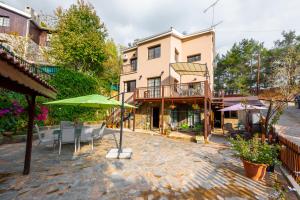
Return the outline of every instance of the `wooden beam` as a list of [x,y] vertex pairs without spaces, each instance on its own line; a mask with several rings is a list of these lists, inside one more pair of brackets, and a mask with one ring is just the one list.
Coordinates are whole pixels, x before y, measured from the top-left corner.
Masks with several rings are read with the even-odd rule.
[[[133,131],[135,131],[136,119],[136,108],[133,108]],[[133,101],[134,105],[136,105],[136,100],[135,102],[136,96],[136,91],[137,93],[136,89],[134,92]]]
[[33,130],[34,120],[35,106],[35,102],[36,96],[34,95],[30,96],[26,96],[27,101],[28,105],[28,120],[27,133],[26,146],[26,150],[25,157],[23,174],[26,175],[28,175],[30,171],[31,158],[32,148],[32,142]]
[[161,91],[162,95],[160,96],[162,96],[161,111],[161,134],[164,134],[164,88],[165,87],[161,86]]
[[204,92],[204,138],[205,142],[207,142],[208,134],[208,121],[207,117],[208,119],[207,109],[207,105],[208,89],[208,83],[206,79],[205,83]]

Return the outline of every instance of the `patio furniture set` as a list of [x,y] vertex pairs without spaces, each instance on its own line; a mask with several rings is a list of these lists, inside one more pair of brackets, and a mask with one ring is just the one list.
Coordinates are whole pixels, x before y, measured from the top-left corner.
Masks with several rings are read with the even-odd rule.
[[[93,151],[94,145],[94,141],[100,139],[105,135],[105,131],[106,125],[104,122],[99,126],[100,125],[93,126],[89,126],[81,124],[75,124],[72,122],[66,121],[62,121],[60,124],[60,128],[52,129],[51,130],[52,133],[50,135],[48,130],[41,130],[41,128],[36,125],[35,126],[36,130],[38,134],[39,144],[48,145],[52,145],[54,150],[55,150],[55,146],[58,145],[59,147],[58,153],[61,154],[62,144],[74,144],[74,151],[75,153],[80,150],[80,144],[83,143],[91,143],[91,148]],[[115,134],[112,132],[108,134],[112,134],[116,140]]]

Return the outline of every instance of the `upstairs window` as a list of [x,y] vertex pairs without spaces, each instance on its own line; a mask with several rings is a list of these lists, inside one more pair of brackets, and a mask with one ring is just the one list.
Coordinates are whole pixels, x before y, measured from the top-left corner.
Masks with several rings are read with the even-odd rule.
[[131,80],[133,81],[128,81],[124,82],[124,86],[125,92],[134,92],[134,91],[136,88],[136,80]]
[[131,70],[132,71],[136,71],[137,69],[137,58],[134,58],[130,60]]
[[6,16],[0,16],[0,27],[9,27],[10,25],[10,18]]
[[157,46],[156,46],[148,48],[148,57],[149,61],[151,59],[159,58],[161,54],[161,46],[159,45]]
[[187,62],[192,63],[192,62],[196,62],[201,60],[201,54],[195,54],[197,55],[192,55],[187,57]]

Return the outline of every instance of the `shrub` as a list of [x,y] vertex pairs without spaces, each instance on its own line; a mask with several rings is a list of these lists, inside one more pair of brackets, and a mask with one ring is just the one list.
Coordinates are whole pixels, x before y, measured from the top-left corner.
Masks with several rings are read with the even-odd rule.
[[266,143],[262,143],[258,137],[258,136],[253,137],[252,139],[248,140],[243,139],[241,136],[237,136],[237,138],[235,139],[230,139],[230,141],[232,145],[232,149],[236,152],[236,156],[240,157],[242,159],[249,161],[253,163],[261,164],[265,164],[272,165],[278,163],[278,159],[277,159],[279,151],[279,146],[277,145],[271,145]]
[[[57,100],[87,95],[100,93],[100,88],[98,80],[94,76],[81,72],[74,71],[69,69],[65,69],[61,68],[49,82],[49,84],[58,89]],[[104,116],[104,111],[100,109],[88,108],[72,106],[68,106],[51,105],[49,108],[49,117],[46,124],[57,124],[61,121],[64,120],[75,121],[73,120],[86,121],[95,121],[100,119]],[[53,100],[43,99],[43,103],[44,102]]]

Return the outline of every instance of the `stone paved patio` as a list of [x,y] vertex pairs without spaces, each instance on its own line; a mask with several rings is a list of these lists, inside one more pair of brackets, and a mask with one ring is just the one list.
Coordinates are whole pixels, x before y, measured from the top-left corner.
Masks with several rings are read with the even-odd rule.
[[124,138],[124,147],[129,147],[133,149],[133,156],[131,160],[109,160],[105,158],[105,154],[111,148],[116,146],[112,136],[106,136],[103,140],[98,142],[93,152],[89,145],[84,145],[78,156],[73,154],[73,146],[64,145],[60,156],[49,147],[34,145],[33,149],[31,174],[27,176],[21,175],[23,164],[25,144],[23,143],[4,145],[0,146],[0,199],[103,199],[231,199],[268,199],[273,192],[271,177],[267,176],[266,181],[255,182],[243,176],[243,169],[240,161],[232,156],[232,152],[227,147],[223,138],[217,137],[212,138],[213,143],[204,145],[147,134],[127,132]]

